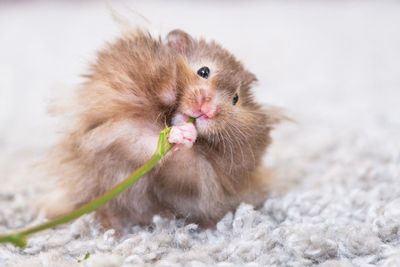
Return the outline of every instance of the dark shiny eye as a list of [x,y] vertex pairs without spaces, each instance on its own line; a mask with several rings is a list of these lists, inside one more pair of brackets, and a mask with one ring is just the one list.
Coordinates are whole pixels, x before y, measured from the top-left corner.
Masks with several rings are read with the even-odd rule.
[[232,104],[235,105],[236,105],[237,101],[238,103],[239,97],[237,93],[236,93],[233,98],[232,100]]
[[207,67],[205,66],[201,68],[197,71],[197,74],[201,77],[205,79],[208,79],[210,71],[211,70]]

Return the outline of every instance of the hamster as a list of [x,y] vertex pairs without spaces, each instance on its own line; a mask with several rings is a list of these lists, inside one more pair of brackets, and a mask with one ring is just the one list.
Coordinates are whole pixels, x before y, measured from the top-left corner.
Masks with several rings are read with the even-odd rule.
[[[53,148],[48,160],[51,175],[57,177],[57,185],[49,195],[45,197],[44,207],[49,217],[54,217],[77,208],[102,194],[124,179],[149,159],[155,151],[160,131],[167,126],[173,126],[169,140],[177,145],[158,164],[155,168],[116,198],[95,212],[95,216],[105,229],[113,228],[120,232],[128,225],[150,225],[155,214],[171,218],[183,218],[189,223],[196,223],[203,227],[213,227],[227,212],[232,211],[243,201],[258,206],[266,199],[270,176],[262,165],[262,157],[271,142],[270,132],[279,120],[276,112],[265,110],[252,96],[252,87],[257,80],[232,54],[213,41],[208,42],[203,39],[197,39],[180,30],[173,30],[164,38],[155,38],[145,31],[134,30],[108,45],[97,54],[97,60],[91,65],[85,81],[76,91],[76,98],[68,109],[75,114],[74,119],[62,140]],[[186,122],[189,117],[197,118],[194,124]]]

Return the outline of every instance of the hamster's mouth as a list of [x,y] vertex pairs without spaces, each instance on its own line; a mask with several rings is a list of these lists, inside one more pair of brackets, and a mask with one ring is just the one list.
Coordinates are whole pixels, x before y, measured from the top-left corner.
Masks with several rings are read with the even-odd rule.
[[195,119],[194,124],[200,135],[201,134],[206,133],[213,122],[213,118],[208,117],[207,115],[201,112],[194,112],[191,110],[186,110],[182,112],[182,111],[175,114],[172,119],[172,125],[179,125],[184,123],[187,122],[190,117],[191,117]]
[[193,117],[197,120],[198,119],[208,119],[206,120],[210,119],[207,115],[203,114],[200,115],[196,117]]
[[194,118],[196,119],[195,122],[196,128],[201,131],[201,130],[205,130],[209,125],[211,119],[207,116],[207,115],[203,114],[196,117]]

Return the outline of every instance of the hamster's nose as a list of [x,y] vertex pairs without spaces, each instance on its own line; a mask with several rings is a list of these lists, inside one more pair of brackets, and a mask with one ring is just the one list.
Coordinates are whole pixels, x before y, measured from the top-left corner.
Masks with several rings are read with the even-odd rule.
[[204,99],[206,100],[202,102],[200,108],[200,112],[210,118],[213,118],[216,114],[216,108],[215,104],[212,103],[211,99]]
[[209,118],[211,118],[215,117],[217,109],[212,97],[209,93],[204,90],[200,90],[196,97],[196,101],[192,107],[193,113],[196,117],[204,115]]

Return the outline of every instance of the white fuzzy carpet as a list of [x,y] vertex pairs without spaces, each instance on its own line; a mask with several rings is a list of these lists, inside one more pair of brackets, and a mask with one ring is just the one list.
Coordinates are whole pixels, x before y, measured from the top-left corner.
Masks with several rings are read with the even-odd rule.
[[[102,235],[89,215],[67,226],[33,236],[25,250],[21,251],[11,246],[0,245],[0,266],[139,266],[143,265],[166,266],[314,266],[400,266],[400,4],[395,2],[350,2],[346,1],[296,2],[215,2],[208,1],[184,2],[136,2],[127,4],[148,18],[152,27],[164,34],[174,28],[182,28],[193,34],[216,39],[236,54],[260,78],[257,94],[261,101],[289,109],[298,123],[284,125],[274,132],[275,142],[264,162],[276,170],[277,185],[262,209],[257,211],[243,203],[234,214],[227,214],[214,231],[197,230],[196,225],[184,225],[179,221],[169,221],[156,217],[151,228],[132,228],[132,234],[117,242],[111,238],[110,231]],[[6,2],[0,3],[0,234],[38,222],[29,207],[30,200],[47,189],[45,177],[31,172],[30,163],[38,161],[55,138],[56,121],[46,117],[45,108],[47,101],[62,88],[68,88],[80,82],[79,75],[102,42],[118,33],[103,3],[95,2]],[[88,251],[90,258],[78,263]]]

